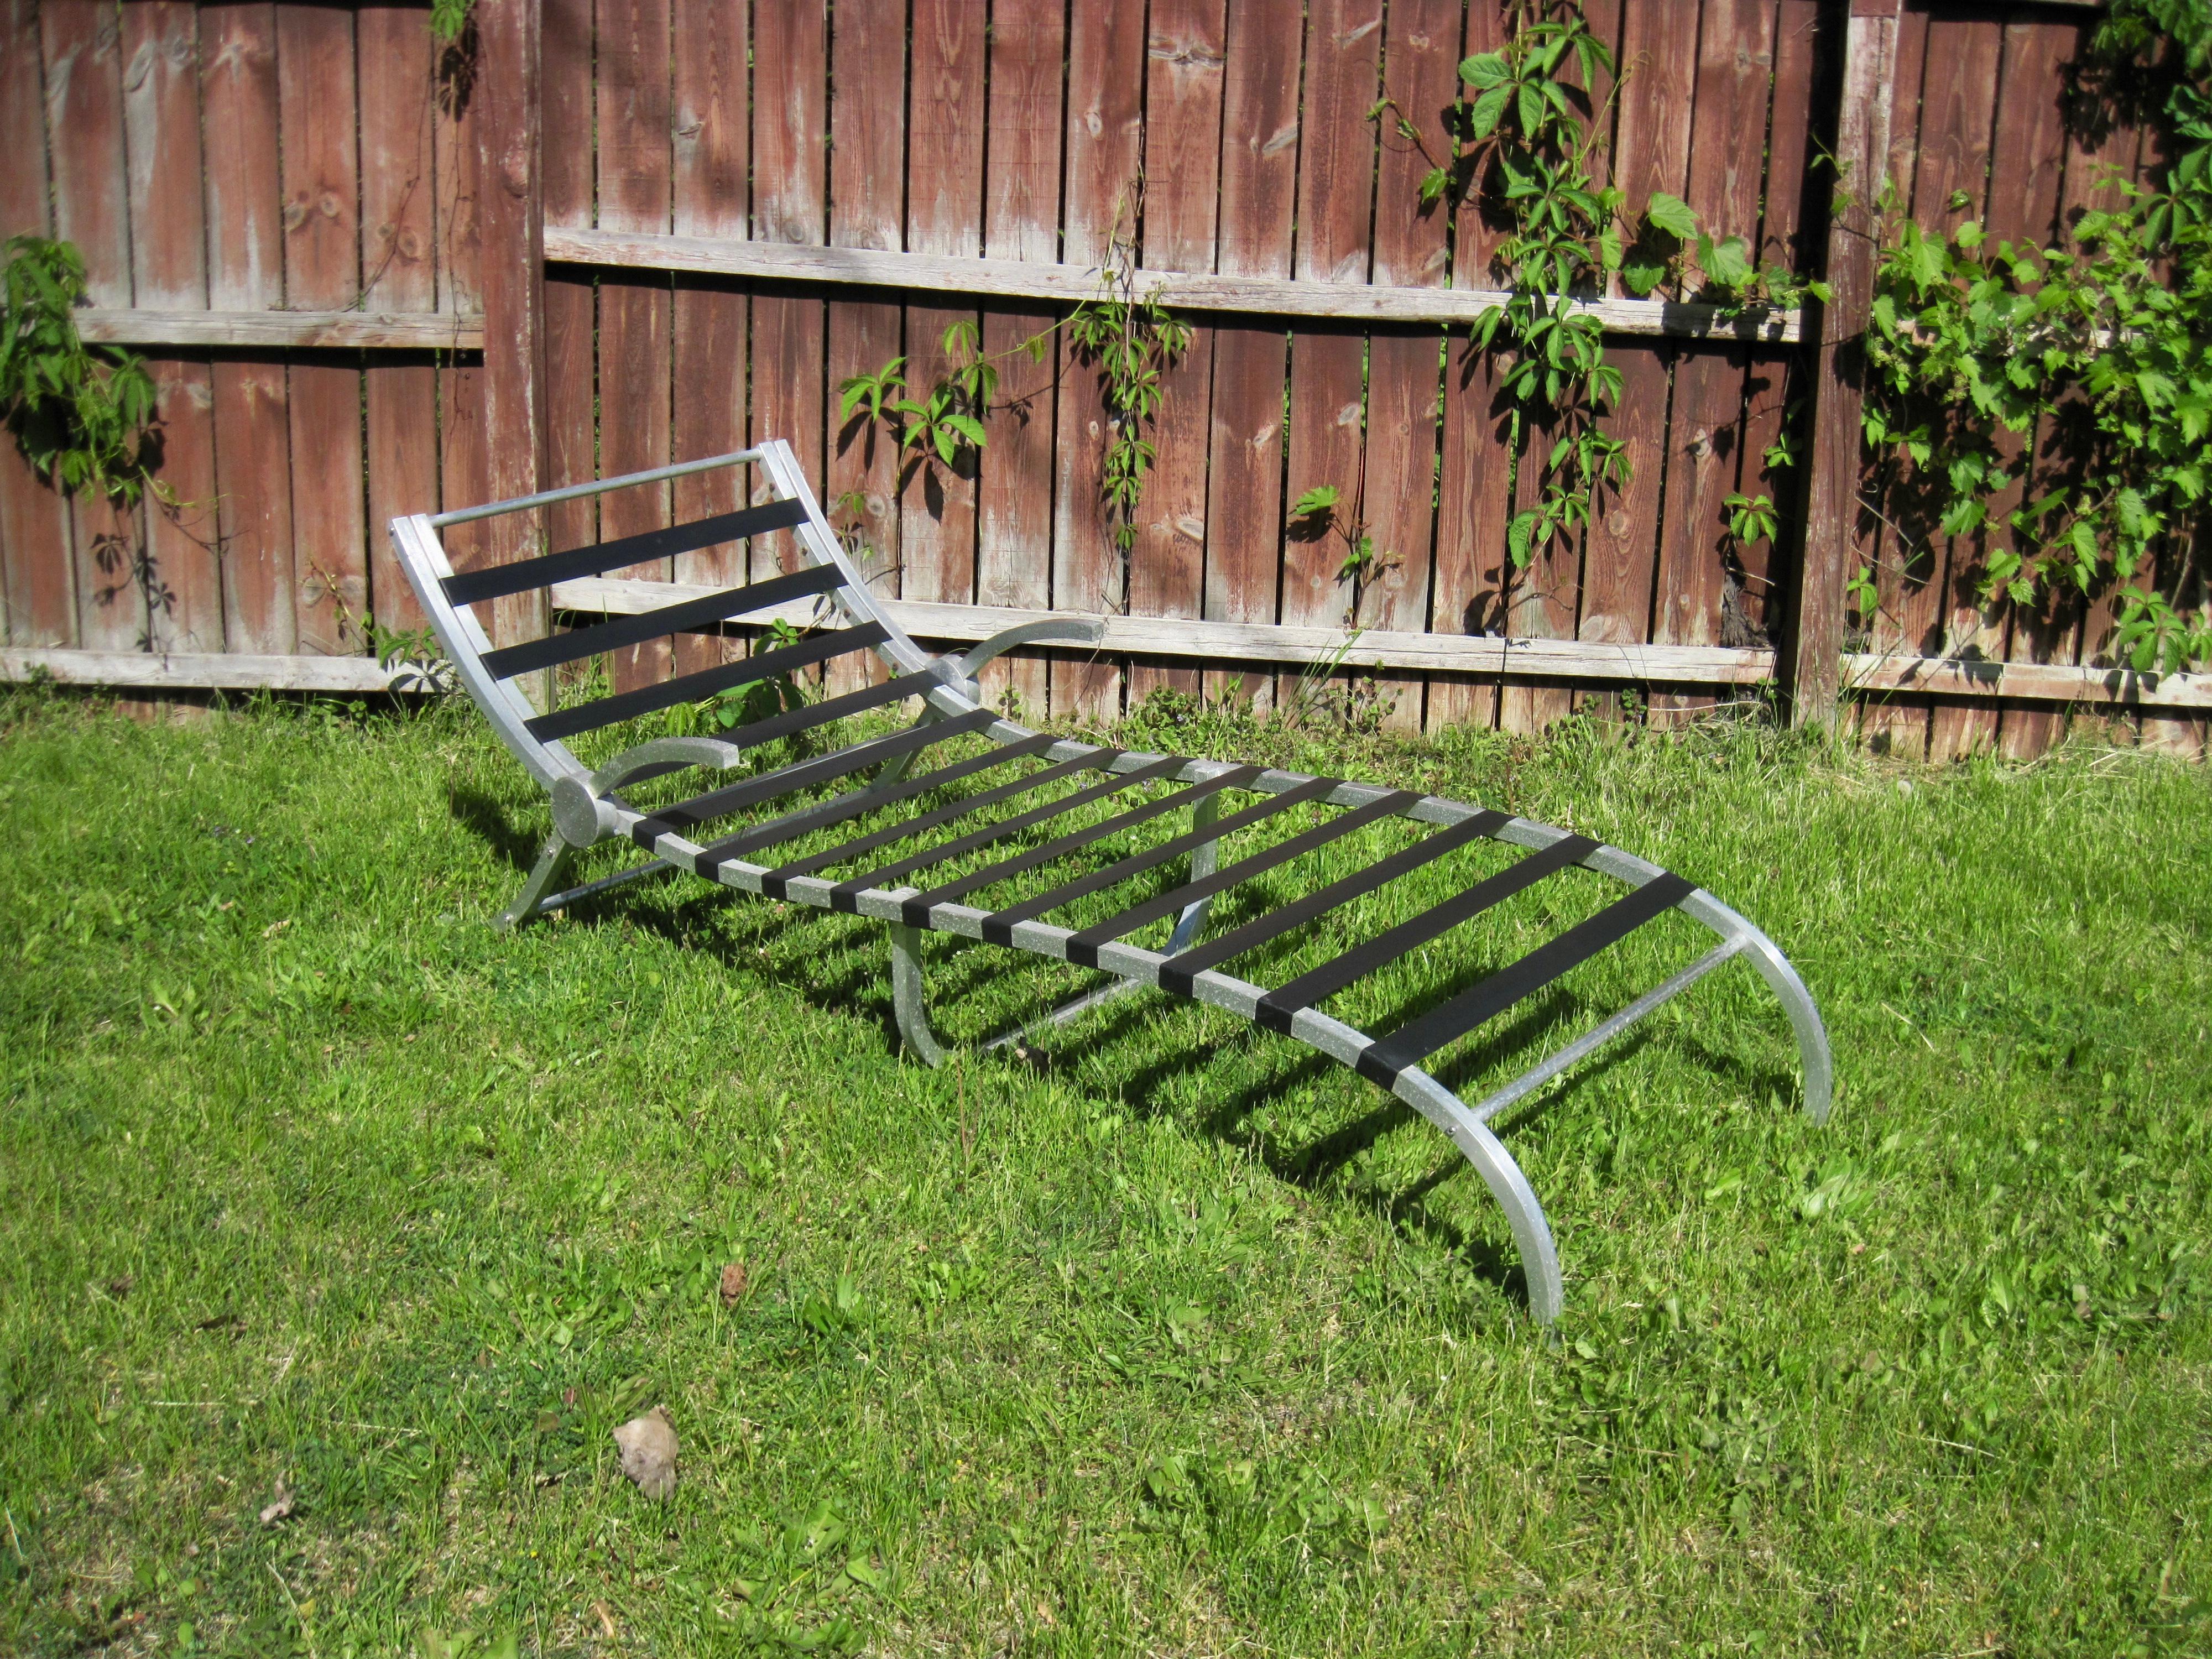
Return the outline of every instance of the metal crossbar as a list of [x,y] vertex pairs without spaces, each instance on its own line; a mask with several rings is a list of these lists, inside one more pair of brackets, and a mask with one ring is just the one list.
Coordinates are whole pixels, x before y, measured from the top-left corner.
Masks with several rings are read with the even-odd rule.
[[[855,914],[860,896],[939,864],[953,861],[1048,820],[1177,771],[1184,763],[1172,757],[1133,772],[1111,775],[1100,782],[974,831],[949,842],[843,881],[832,890],[832,902],[837,908],[850,906]],[[904,915],[910,900],[902,903],[901,914],[912,926],[922,925]]]
[[[645,874],[682,870],[737,889],[889,923],[894,1009],[903,1041],[932,1064],[949,1053],[929,1028],[918,937],[926,927],[1066,960],[1108,979],[1042,1018],[1066,1024],[1115,997],[1155,988],[1229,1011],[1308,1045],[1386,1088],[1447,1133],[1505,1212],[1527,1270],[1530,1310],[1543,1321],[1559,1312],[1564,1285],[1543,1206],[1489,1122],[1737,955],[1750,962],[1787,1011],[1799,1048],[1808,1114],[1824,1119],[1832,1088],[1826,1033],[1797,975],[1765,934],[1688,880],[1588,837],[1438,798],[1247,765],[1133,753],[1032,732],[981,706],[972,677],[1000,651],[1048,636],[1096,641],[1094,623],[1026,623],[950,661],[925,653],[872,598],[784,443],[484,506],[394,520],[394,547],[464,686],[552,798],[556,831],[501,925],[580,902]],[[1671,909],[1719,936],[1717,945],[1471,1107],[1425,1068],[1432,1057],[1582,968]],[[471,605],[769,531],[791,530],[803,568],[645,612],[495,648]],[[488,569],[454,574],[437,534],[441,527],[718,468],[754,467],[760,506]],[[1372,1037],[1321,1008],[1458,928],[1474,927],[1500,904],[1571,866],[1629,890],[1497,970]],[[516,678],[678,632],[714,629],[810,595],[836,611],[837,626],[748,658],[556,711],[532,708]],[[590,771],[559,740],[866,650],[887,665],[887,678],[720,733],[651,739]],[[1381,917],[1378,929],[1272,990],[1222,969],[1368,898],[1387,906],[1395,883],[1447,866],[1463,885],[1444,900]],[[917,697],[921,717],[653,808],[633,806],[623,787],[685,768],[729,768],[766,744],[849,718],[883,714]],[[1181,860],[1181,879],[1076,931],[1048,917]],[[566,888],[559,879],[577,849],[614,836],[648,848],[652,863]],[[1418,826],[1416,839],[1328,880],[1312,873],[1319,854],[1346,860],[1355,834],[1393,818]],[[1291,888],[1286,900],[1210,938],[1204,932],[1214,901],[1262,879]],[[972,907],[969,896],[1071,860],[1094,864],[992,910]],[[1310,807],[1321,820],[1223,864],[1222,841]],[[872,816],[877,827],[771,866],[754,857]],[[1490,842],[1517,848],[1515,861],[1486,876],[1462,872],[1464,855]],[[908,765],[957,739],[982,749],[909,776]],[[1125,942],[1171,916],[1176,923],[1163,951]],[[696,842],[692,836],[757,809],[773,815]],[[1050,827],[1135,792],[1143,795],[1055,835]],[[1040,831],[1048,838],[966,868],[980,855]],[[957,872],[925,891],[902,884],[948,866]],[[1189,820],[1163,833],[1150,827],[1188,810]],[[1255,798],[1224,815],[1231,791]]]
[[1678,876],[1663,873],[1552,941],[1364,1050],[1357,1066],[1362,1074],[1388,1085],[1402,1071],[1544,988],[1687,896],[1694,888]]
[[1263,821],[1289,809],[1325,796],[1339,786],[1337,780],[1317,777],[1229,817],[1122,859],[1108,866],[1017,904],[1000,909],[983,924],[983,938],[995,943],[1011,943],[1012,927],[1126,881],[1147,870],[1218,842],[1219,837]]
[[691,827],[765,801],[883,763],[986,726],[991,717],[981,710],[949,722],[917,726],[836,752],[795,763],[736,784],[658,809],[631,828],[631,840],[648,849],[663,835]]
[[[1086,757],[1062,762],[975,795],[965,798],[769,871],[761,877],[762,890],[772,896],[784,896],[789,882],[856,859],[1074,775],[1103,769],[1104,760]],[[1022,823],[994,827],[1006,834],[1067,808],[1074,800],[1055,803]],[[872,873],[890,880],[907,872],[908,866],[894,865]],[[866,890],[866,879],[856,890]],[[979,836],[977,845],[989,837]]]
[[[1191,907],[1310,852],[1373,822],[1402,813],[1419,798],[1400,790],[1338,816],[1207,876],[1203,876],[1074,934],[1068,942],[1067,959],[1096,967],[1099,948],[1170,915],[1180,915]],[[1315,783],[1334,787],[1334,780],[1314,780]]]
[[[1002,860],[902,902],[902,915],[912,926],[926,925],[929,910],[939,904],[949,903],[969,893],[1056,861],[1099,841],[1134,828],[1178,808],[1194,805],[1225,788],[1250,781],[1261,769],[1248,766],[1211,778],[1172,794],[1160,797],[1018,855]],[[986,938],[992,932],[986,922]]]

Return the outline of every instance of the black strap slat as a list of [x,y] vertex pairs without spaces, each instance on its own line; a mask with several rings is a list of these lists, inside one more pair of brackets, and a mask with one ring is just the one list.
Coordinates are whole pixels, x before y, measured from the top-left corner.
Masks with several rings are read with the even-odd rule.
[[1679,902],[1696,889],[1691,882],[1670,872],[1663,873],[1496,974],[1430,1011],[1361,1052],[1356,1065],[1361,1074],[1389,1087],[1401,1072],[1542,988]]
[[[763,891],[782,897],[788,881],[859,857],[1079,773],[1106,768],[1121,751],[1103,749],[1092,754],[1054,764],[1012,781],[775,868],[763,878]],[[866,888],[874,875],[898,875],[951,854],[963,841],[871,872],[869,876],[842,883],[832,895],[833,907],[851,908],[842,901]],[[981,840],[1064,810],[1085,795],[1079,793],[978,834]],[[1127,786],[1110,780],[1105,792]]]
[[1381,818],[1401,813],[1420,798],[1411,792],[1394,791],[1370,803],[1343,813],[1314,827],[1076,933],[1068,944],[1068,960],[1095,967],[1098,948],[1303,855]]
[[1329,913],[1471,842],[1493,835],[1510,821],[1507,814],[1486,809],[1280,908],[1261,915],[1212,941],[1181,953],[1162,966],[1158,983],[1162,988],[1183,996],[1191,994],[1195,975]]
[[1266,1029],[1287,1034],[1294,1012],[1320,1001],[1404,956],[1409,951],[1524,890],[1551,873],[1577,861],[1596,849],[1597,842],[1571,834],[1428,910],[1395,927],[1268,994],[1257,1006],[1254,1020]]
[[878,645],[890,636],[883,623],[870,623],[800,640],[798,643],[652,685],[536,717],[525,723],[531,734],[546,741],[592,730],[684,702],[700,701],[720,691],[763,680]]
[[988,710],[978,709],[948,721],[919,725],[829,754],[800,761],[660,809],[632,827],[631,837],[638,845],[650,850],[660,836],[838,777],[988,726],[994,718]]
[[[1172,756],[1127,773],[1110,775],[1101,781],[1006,819],[993,823],[959,838],[841,883],[832,892],[832,908],[857,909],[858,895],[872,888],[879,887],[924,869],[955,860],[1056,817],[1171,774],[1189,763],[1188,758]],[[1120,751],[1106,751],[1081,763],[1092,768],[1109,763]]]
[[496,679],[578,659],[643,641],[693,629],[799,599],[823,593],[842,585],[842,574],[833,566],[820,566],[754,585],[740,586],[486,653],[481,662]]
[[695,550],[801,524],[807,517],[803,502],[794,500],[770,502],[702,520],[516,562],[460,573],[441,580],[447,596],[454,605],[467,605]]
[[[982,924],[982,938],[993,942],[1010,945],[1012,927],[1121,883],[1217,839],[1327,794],[1342,781],[1318,777],[1259,802],[1212,824],[1198,828],[1024,902],[996,912]],[[1097,964],[1096,946],[1080,953],[1072,945],[1067,959],[1090,967]]]
[[[1263,769],[1255,766],[1241,766],[1142,805],[941,886],[902,901],[902,915],[912,926],[926,926],[929,909],[938,903],[950,902],[970,892],[1050,863],[1106,837],[1138,826],[1160,815],[1198,802],[1224,789],[1247,783]],[[985,938],[994,937],[986,928]]]
[[1042,732],[1010,745],[886,787],[866,786],[749,828],[703,848],[694,861],[696,872],[712,879],[723,862],[939,788],[965,778],[1043,751],[1060,739]]

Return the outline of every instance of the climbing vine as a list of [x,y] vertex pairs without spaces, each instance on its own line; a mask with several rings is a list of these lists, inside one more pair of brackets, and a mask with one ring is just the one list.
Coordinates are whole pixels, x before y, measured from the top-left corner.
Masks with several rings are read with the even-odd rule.
[[428,20],[433,38],[447,45],[457,45],[465,40],[471,23],[474,0],[431,0]]
[[[1886,462],[1889,485],[1948,537],[1976,538],[1982,601],[2029,608],[2111,592],[2115,604],[2112,658],[2136,669],[2176,671],[2212,657],[2212,608],[2205,603],[2209,436],[2212,430],[2212,7],[2203,0],[2115,0],[2077,71],[2074,125],[2090,132],[2118,118],[2147,118],[2172,160],[2154,188],[2133,185],[2111,168],[2099,182],[2114,205],[2082,214],[2063,245],[1992,240],[1971,216],[1937,235],[1905,219],[1894,198],[1881,204],[1890,222],[1867,335],[1866,438]],[[1852,588],[1863,620],[1871,621],[1879,600],[1872,570],[1861,569]],[[2017,505],[2001,510],[1997,499],[2017,488]],[[1971,203],[1961,192],[1949,205],[1965,214]]]
[[998,363],[1018,354],[1041,362],[1054,335],[1065,331],[1073,358],[1097,373],[1106,419],[1099,492],[1116,546],[1125,555],[1134,544],[1137,508],[1157,452],[1145,434],[1158,414],[1165,374],[1188,347],[1192,329],[1162,304],[1156,291],[1138,290],[1136,251],[1121,226],[1133,222],[1143,188],[1140,177],[1124,197],[1096,295],[1076,306],[1070,314],[996,356],[983,356],[975,324],[963,319],[947,328],[939,343],[949,368],[927,391],[909,386],[905,356],[891,358],[875,372],[850,376],[840,383],[840,421],[879,423],[891,434],[908,469],[935,465],[955,470],[978,457],[988,441],[983,417],[997,404]]
[[0,273],[0,411],[25,456],[37,471],[65,494],[89,493],[127,505],[137,504],[147,487],[155,422],[156,389],[137,356],[116,348],[88,346],[79,333],[74,313],[87,299],[86,273],[78,251],[68,242],[20,234],[7,241],[5,270]]
[[[1510,448],[1546,442],[1534,500],[1517,501],[1507,531],[1509,556],[1522,568],[1555,539],[1583,530],[1601,491],[1620,489],[1632,475],[1624,445],[1601,424],[1620,394],[1620,374],[1607,359],[1601,322],[1578,301],[1597,295],[1615,278],[1633,295],[1704,299],[1729,310],[1791,304],[1826,289],[1759,261],[1741,236],[1715,234],[1681,198],[1658,191],[1634,207],[1619,187],[1597,182],[1595,162],[1605,144],[1604,108],[1591,90],[1618,70],[1611,49],[1589,29],[1581,0],[1512,0],[1506,44],[1460,64],[1461,94],[1444,113],[1444,131],[1434,144],[1392,100],[1381,100],[1370,115],[1389,121],[1431,163],[1419,191],[1423,204],[1478,200],[1506,222],[1492,264],[1509,298],[1485,312],[1471,330],[1472,346],[1496,362]],[[1765,512],[1737,514],[1772,533],[1771,500]]]

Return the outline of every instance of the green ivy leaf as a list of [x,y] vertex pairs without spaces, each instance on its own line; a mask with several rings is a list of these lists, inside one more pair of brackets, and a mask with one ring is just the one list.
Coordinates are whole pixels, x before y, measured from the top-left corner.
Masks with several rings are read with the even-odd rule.
[[1494,131],[1510,97],[1512,89],[1510,86],[1498,86],[1486,91],[1474,101],[1469,116],[1469,136],[1478,141],[1486,138]]
[[1698,234],[1698,222],[1696,212],[1680,198],[1665,191],[1655,191],[1650,199],[1645,216],[1648,223],[1686,243]]
[[1516,568],[1525,568],[1532,557],[1531,540],[1537,524],[1538,514],[1533,509],[1516,514],[1509,523],[1508,532],[1509,555]]
[[1495,88],[1512,79],[1511,70],[1502,54],[1493,52],[1470,56],[1461,63],[1458,74],[1462,81],[1479,88]]

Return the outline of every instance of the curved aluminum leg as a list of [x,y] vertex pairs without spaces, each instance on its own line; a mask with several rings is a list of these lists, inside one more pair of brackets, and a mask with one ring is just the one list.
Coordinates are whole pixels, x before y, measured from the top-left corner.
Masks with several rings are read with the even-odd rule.
[[1420,1070],[1410,1068],[1398,1076],[1393,1092],[1444,1131],[1477,1172],[1507,1216],[1526,1275],[1531,1314],[1540,1325],[1555,1321],[1563,1305],[1564,1290],[1557,1252],[1545,1213],[1527,1178],[1500,1141],[1455,1094]]
[[892,975],[894,1011],[902,1041],[921,1060],[933,1067],[941,1067],[951,1056],[931,1031],[927,1015],[926,992],[920,957],[920,930],[900,921],[890,924],[892,955]]
[[1781,1003],[1790,1021],[1799,1047],[1805,1110],[1815,1125],[1825,1125],[1831,1109],[1833,1088],[1832,1057],[1824,1024],[1813,1000],[1790,962],[1763,933],[1746,923],[1743,950]]
[[[1188,948],[1203,927],[1212,902],[1211,896],[1185,908],[1163,952],[1170,957]],[[1219,841],[1209,840],[1192,851],[1187,879],[1195,881],[1213,874],[1218,866]],[[1218,818],[1220,794],[1209,795],[1193,808],[1192,826],[1194,832],[1211,827]]]
[[492,921],[495,931],[509,931],[536,917],[544,897],[555,890],[577,850],[565,837],[556,832],[546,841],[534,866],[520,892]]
[[1833,1085],[1832,1060],[1825,1028],[1814,1004],[1793,966],[1771,939],[1740,914],[1700,888],[1680,903],[1680,910],[1712,929],[1724,939],[1740,940],[1743,950],[1781,1003],[1790,1021],[1799,1046],[1805,1110],[1816,1125],[1825,1124],[1831,1109]]

